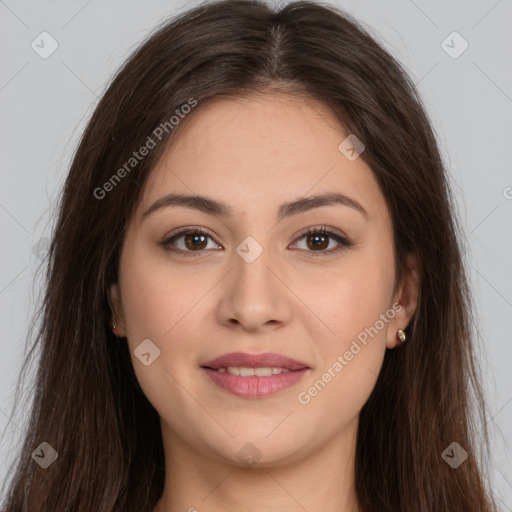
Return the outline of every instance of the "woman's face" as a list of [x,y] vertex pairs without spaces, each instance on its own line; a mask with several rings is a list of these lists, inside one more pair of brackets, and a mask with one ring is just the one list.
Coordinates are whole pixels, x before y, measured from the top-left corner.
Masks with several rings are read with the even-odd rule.
[[[350,146],[347,135],[322,106],[314,102],[276,95],[212,100],[194,110],[150,176],[137,210],[127,227],[120,262],[119,282],[110,289],[112,300],[118,304],[115,319],[118,333],[127,338],[136,375],[145,394],[160,415],[166,447],[174,453],[192,450],[231,464],[277,464],[292,461],[344,440],[353,445],[359,412],[373,389],[387,348],[397,345],[397,329],[406,327],[415,306],[415,293],[409,278],[395,285],[392,224],[386,204],[372,171]],[[206,198],[172,202],[168,194]],[[312,199],[337,194],[338,200]],[[184,227],[192,233],[175,233]],[[317,233],[323,228],[333,234]]]

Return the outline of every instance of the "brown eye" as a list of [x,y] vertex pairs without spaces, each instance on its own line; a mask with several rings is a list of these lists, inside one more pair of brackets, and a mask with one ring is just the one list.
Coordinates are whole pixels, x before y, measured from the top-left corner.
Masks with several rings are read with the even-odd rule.
[[188,256],[194,253],[203,253],[208,247],[208,241],[213,239],[209,234],[199,229],[184,228],[162,242],[160,244],[166,251],[183,254]]
[[316,250],[316,249],[321,250],[326,250],[329,245],[329,236],[319,233],[311,235],[307,235],[307,243],[309,248]]
[[195,233],[193,234],[188,234],[184,235],[184,242],[186,247],[191,250],[200,249],[204,249],[208,245],[204,242],[208,237],[202,234]]
[[[306,252],[310,253],[309,255],[313,257],[318,256],[327,256],[336,253],[344,248],[354,245],[347,238],[331,230],[330,230],[323,227],[310,229],[303,233],[299,238],[299,241],[306,238]],[[333,247],[329,249],[331,241],[335,242]]]
[[[304,250],[311,256],[328,256],[353,245],[347,238],[335,232],[322,227],[320,228],[310,229],[301,235],[298,240],[306,239],[306,247]],[[189,256],[199,255],[206,252],[208,248],[208,242],[214,239],[207,233],[200,229],[183,228],[175,234],[161,242],[160,245],[167,251]],[[329,249],[330,244],[334,241],[334,247]],[[218,245],[213,249],[219,249]]]

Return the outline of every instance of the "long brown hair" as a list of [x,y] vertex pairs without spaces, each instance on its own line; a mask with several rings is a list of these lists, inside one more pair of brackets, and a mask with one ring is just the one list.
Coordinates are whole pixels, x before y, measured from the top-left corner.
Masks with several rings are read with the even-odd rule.
[[[105,511],[151,511],[164,489],[164,458],[159,416],[141,390],[134,373],[126,342],[116,340],[109,327],[111,312],[107,297],[108,286],[117,280],[118,261],[125,228],[148,177],[160,155],[187,120],[172,128],[171,116],[182,117],[187,104],[198,108],[207,98],[279,91],[319,100],[331,110],[348,133],[355,134],[366,146],[361,156],[376,175],[393,219],[398,281],[408,252],[417,258],[420,274],[419,304],[407,331],[408,343],[387,352],[375,389],[361,411],[356,454],[356,488],[361,509],[367,512],[495,511],[491,490],[486,487],[476,447],[488,443],[485,408],[472,338],[470,295],[461,253],[460,234],[445,170],[431,125],[416,89],[404,69],[351,16],[325,3],[292,2],[277,11],[262,1],[226,0],[205,3],[162,24],[130,57],[111,82],[95,110],[78,145],[64,188],[48,257],[45,294],[34,345],[40,357],[30,417],[2,510],[6,512]],[[58,452],[58,459],[45,470],[30,456],[45,441]],[[441,456],[454,441],[468,453],[467,459],[455,470]],[[147,155],[126,167],[134,152],[150,142],[155,143]]]

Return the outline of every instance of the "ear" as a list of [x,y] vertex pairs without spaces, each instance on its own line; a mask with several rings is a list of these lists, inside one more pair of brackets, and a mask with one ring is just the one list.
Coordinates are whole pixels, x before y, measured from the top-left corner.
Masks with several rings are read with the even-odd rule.
[[419,289],[420,284],[418,264],[416,258],[411,254],[407,254],[404,262],[405,266],[401,280],[394,295],[392,302],[392,308],[395,312],[395,316],[389,323],[387,335],[387,348],[391,349],[402,343],[397,336],[398,329],[405,330],[409,323],[418,305]]
[[110,287],[108,291],[108,298],[112,313],[111,323],[116,325],[115,329],[118,337],[126,337],[126,331],[120,291],[118,283],[113,283]]

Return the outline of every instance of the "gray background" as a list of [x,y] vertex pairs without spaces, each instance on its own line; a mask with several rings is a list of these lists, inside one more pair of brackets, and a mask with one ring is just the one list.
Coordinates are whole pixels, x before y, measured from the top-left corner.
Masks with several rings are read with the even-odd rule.
[[[512,168],[511,118],[512,114],[512,0],[458,1],[394,0],[332,1],[354,15],[408,68],[428,108],[457,197],[460,214],[467,236],[466,255],[478,314],[476,320],[481,341],[481,363],[489,406],[493,456],[491,484],[503,501],[503,510],[512,511],[512,463],[509,442],[512,438],[512,388],[510,319],[512,315]],[[1,118],[0,233],[2,246],[0,272],[0,429],[0,484],[5,479],[7,467],[26,421],[28,410],[10,418],[15,386],[24,353],[28,324],[36,306],[41,285],[39,269],[51,231],[52,205],[57,198],[80,134],[110,78],[135,46],[161,20],[199,2],[155,1],[0,1],[0,106]],[[56,51],[44,60],[30,45],[45,30],[59,43]],[[463,41],[451,35],[456,30],[469,45],[465,52],[453,58],[463,47]]]

